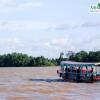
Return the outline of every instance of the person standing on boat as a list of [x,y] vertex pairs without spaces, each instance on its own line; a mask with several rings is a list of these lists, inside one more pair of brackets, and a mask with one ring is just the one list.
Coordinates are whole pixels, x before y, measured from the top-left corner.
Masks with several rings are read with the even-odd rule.
[[77,80],[80,80],[80,75],[81,71],[80,67],[78,67],[77,72]]
[[65,71],[66,79],[68,79],[68,68],[66,66]]
[[94,69],[92,67],[91,72],[91,78],[90,76],[92,83],[93,81],[93,75]]

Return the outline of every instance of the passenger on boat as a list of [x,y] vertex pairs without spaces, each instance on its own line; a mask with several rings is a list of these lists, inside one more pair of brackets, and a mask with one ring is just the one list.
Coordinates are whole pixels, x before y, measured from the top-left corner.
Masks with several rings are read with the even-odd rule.
[[86,68],[82,68],[82,78],[85,78],[86,72]]
[[72,67],[72,72],[76,73],[74,72],[76,72],[76,68],[74,67]]
[[71,71],[74,72],[74,67],[73,68],[72,66]]
[[81,70],[80,67],[78,67],[77,72],[77,79],[80,80],[81,76],[80,78],[80,74]]
[[65,69],[65,72],[69,71],[68,70],[67,66]]
[[90,76],[92,82],[93,80],[93,73],[94,69],[92,67],[91,72],[91,78]]
[[70,68],[68,68],[68,74],[70,72]]
[[94,69],[92,67],[90,72],[93,73]]
[[68,77],[68,68],[66,66],[65,71],[65,75],[67,79]]

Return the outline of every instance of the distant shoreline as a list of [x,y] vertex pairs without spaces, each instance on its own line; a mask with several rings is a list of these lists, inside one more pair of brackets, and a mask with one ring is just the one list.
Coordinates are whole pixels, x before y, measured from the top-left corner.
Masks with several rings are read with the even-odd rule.
[[50,66],[48,67],[59,66],[62,60],[63,61],[67,61],[65,60],[80,62],[92,62],[90,63],[96,62],[100,62],[100,51],[91,51],[87,52],[85,51],[81,51],[76,53],[75,52],[71,52],[71,53],[70,55],[65,57],[64,56],[63,57],[64,53],[61,53],[59,57],[60,58],[51,58],[53,59],[46,58],[43,56],[36,57],[30,56],[26,55],[28,54],[16,53],[17,52],[11,53],[0,55],[0,66],[3,67],[1,66],[6,67],[10,67],[8,66],[12,67],[16,67],[14,66],[19,67],[45,67]]

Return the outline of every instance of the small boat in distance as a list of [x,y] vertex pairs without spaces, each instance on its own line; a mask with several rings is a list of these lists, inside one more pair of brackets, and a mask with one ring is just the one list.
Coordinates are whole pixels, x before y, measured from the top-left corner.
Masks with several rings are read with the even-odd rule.
[[78,62],[66,61],[62,61],[60,65],[60,69],[58,71],[57,69],[57,74],[58,74],[60,78],[61,76],[64,80],[69,81],[86,82],[89,82],[100,81],[100,72],[96,72],[98,71],[98,67],[100,67],[100,63],[88,63]]

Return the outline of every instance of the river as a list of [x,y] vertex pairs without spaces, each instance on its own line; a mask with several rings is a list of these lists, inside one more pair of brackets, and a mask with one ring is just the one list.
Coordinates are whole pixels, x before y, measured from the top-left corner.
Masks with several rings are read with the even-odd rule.
[[12,68],[10,67],[6,68],[0,68],[0,100],[100,100],[100,82],[90,83],[81,83],[69,82],[65,82],[58,77],[56,73],[57,67],[18,67],[20,68],[14,67]]

